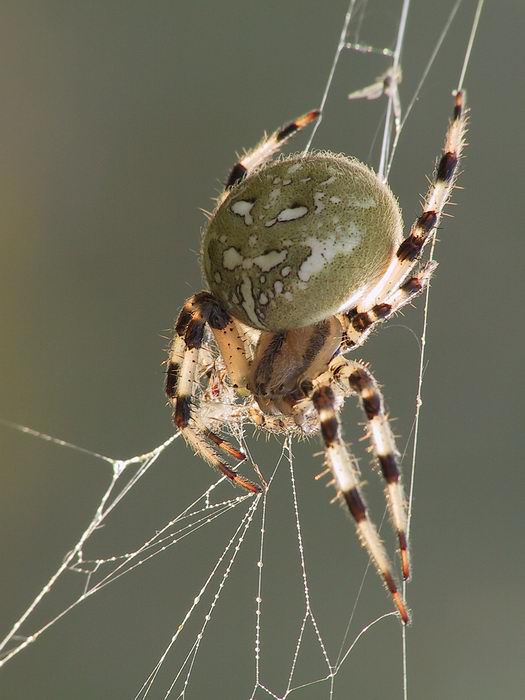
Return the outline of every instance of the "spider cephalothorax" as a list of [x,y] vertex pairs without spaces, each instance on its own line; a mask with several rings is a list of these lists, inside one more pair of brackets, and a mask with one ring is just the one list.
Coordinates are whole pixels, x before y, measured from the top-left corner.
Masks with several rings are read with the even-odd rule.
[[[408,611],[396,585],[388,555],[369,516],[362,492],[357,464],[342,439],[338,414],[346,395],[357,394],[367,419],[368,437],[384,478],[390,515],[398,538],[403,578],[410,577],[406,507],[401,481],[396,448],[377,383],[366,365],[343,357],[345,353],[363,344],[371,331],[417,295],[428,282],[436,264],[417,266],[423,247],[435,230],[453,186],[466,128],[462,93],[457,93],[443,152],[423,205],[423,210],[403,241],[400,207],[388,186],[367,166],[354,159],[330,153],[299,154],[271,162],[271,158],[285,140],[319,116],[313,111],[273,133],[235,164],[203,236],[202,265],[209,289],[188,299],[178,319],[168,361],[166,392],[173,407],[174,423],[198,453],[234,483],[256,494],[261,490],[221,457],[218,450],[241,462],[245,455],[218,434],[245,419],[270,432],[297,432],[308,435],[320,428],[325,444],[327,462],[338,491],[354,519],[360,537],[388,589],[404,623],[409,621]],[[211,355],[207,332],[212,334],[218,357]]]

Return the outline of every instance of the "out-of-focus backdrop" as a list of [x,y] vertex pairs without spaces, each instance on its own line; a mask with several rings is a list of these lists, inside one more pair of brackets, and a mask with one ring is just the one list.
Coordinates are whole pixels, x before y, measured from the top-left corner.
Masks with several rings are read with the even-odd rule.
[[[319,104],[346,11],[346,2],[89,2],[3,2],[0,11],[0,197],[1,417],[115,457],[130,457],[160,444],[172,431],[162,391],[165,336],[185,298],[202,287],[197,253],[203,217],[238,151],[255,143],[265,131]],[[522,398],[523,198],[523,4],[486,2],[466,81],[472,115],[468,149],[451,219],[445,218],[436,255],[440,265],[432,290],[414,506],[413,537],[414,578],[408,593],[414,621],[408,632],[408,673],[411,698],[521,698],[525,684],[523,657],[524,598]],[[133,698],[170,639],[242,516],[237,509],[90,598],[0,670],[0,696],[7,700]],[[1,633],[8,630],[79,537],[111,477],[107,464],[0,426]],[[311,599],[328,655],[335,660],[366,564],[351,523],[314,475],[322,468],[318,442],[296,446],[295,465]],[[250,532],[204,636],[185,698],[249,698],[254,678],[254,639],[259,521]],[[277,694],[284,693],[304,606],[287,464],[282,465],[267,515],[261,662],[261,681]],[[474,11],[474,2],[464,0],[402,136],[390,180],[410,224],[442,141]],[[88,555],[104,556],[132,550],[205,490],[216,476],[179,441],[168,450],[117,510]],[[388,65],[385,57],[343,52],[314,147],[349,153],[377,165],[377,148],[370,150],[385,102],[348,102],[347,94],[372,82]],[[419,350],[411,329],[420,334],[423,300],[372,338],[358,355],[369,360],[383,386],[401,448],[412,428]],[[393,616],[365,633],[337,676],[334,697],[401,698],[401,633]],[[453,3],[421,0],[411,7],[403,56],[402,102],[410,98]],[[400,2],[370,0],[361,31],[362,42],[392,47],[399,18]],[[369,572],[348,639],[391,606],[374,573]],[[345,411],[346,436],[358,445],[373,514],[379,520],[383,509],[381,486],[358,442],[360,414],[350,400]],[[150,697],[162,697],[193,641],[206,606],[169,657]],[[19,634],[28,633],[65,607],[69,592],[80,594],[85,578],[70,572],[54,597]],[[295,682],[307,682],[327,672],[309,627]],[[259,438],[253,453],[266,476],[276,463],[280,445]],[[296,692],[299,699],[329,697],[326,683]]]

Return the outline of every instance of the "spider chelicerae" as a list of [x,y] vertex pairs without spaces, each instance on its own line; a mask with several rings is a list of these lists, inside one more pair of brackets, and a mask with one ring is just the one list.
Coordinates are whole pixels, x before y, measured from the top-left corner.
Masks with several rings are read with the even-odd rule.
[[424,247],[435,231],[453,187],[463,145],[466,123],[463,92],[457,92],[443,150],[424,200],[422,210],[405,239],[400,208],[390,188],[369,167],[355,159],[327,152],[297,154],[271,161],[275,153],[294,134],[318,118],[319,111],[310,112],[271,134],[246,153],[233,167],[203,234],[202,265],[209,291],[199,292],[186,301],[177,321],[167,364],[166,393],[173,408],[173,421],[192,448],[233,483],[255,494],[262,488],[242,475],[227,461],[226,455],[240,463],[246,456],[219,434],[246,420],[269,432],[309,435],[320,429],[325,447],[326,461],[338,493],[354,519],[358,535],[384,582],[404,624],[410,618],[397,584],[387,552],[368,514],[356,462],[342,438],[339,413],[346,396],[356,393],[365,415],[370,446],[383,474],[390,517],[398,539],[403,579],[410,577],[407,535],[407,508],[399,471],[398,455],[380,389],[367,365],[344,356],[363,344],[372,331],[418,295],[429,282],[436,263],[418,264]]

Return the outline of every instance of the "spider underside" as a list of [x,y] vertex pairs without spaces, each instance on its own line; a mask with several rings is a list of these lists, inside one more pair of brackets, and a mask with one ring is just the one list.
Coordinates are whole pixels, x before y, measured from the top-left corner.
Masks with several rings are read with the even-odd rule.
[[338,492],[354,520],[358,535],[389,592],[404,624],[409,623],[409,614],[394,577],[391,561],[366,508],[357,464],[341,436],[339,412],[347,395],[356,394],[366,417],[368,441],[382,473],[390,517],[397,536],[403,579],[410,577],[407,531],[407,508],[401,480],[398,455],[380,389],[367,365],[344,356],[364,343],[371,332],[416,297],[428,284],[436,263],[419,264],[424,246],[434,233],[454,185],[466,127],[463,92],[458,92],[439,162],[423,203],[422,211],[403,240],[401,213],[394,195],[372,170],[355,159],[329,153],[299,154],[276,160],[271,159],[289,137],[316,119],[320,113],[310,112],[273,133],[235,163],[203,236],[202,264],[209,291],[198,292],[186,301],[177,321],[167,363],[166,392],[173,409],[173,421],[193,450],[230,480],[248,492],[259,493],[262,488],[243,476],[227,461],[227,456],[240,463],[246,456],[219,434],[247,420],[268,432],[309,435],[321,430],[327,464]]

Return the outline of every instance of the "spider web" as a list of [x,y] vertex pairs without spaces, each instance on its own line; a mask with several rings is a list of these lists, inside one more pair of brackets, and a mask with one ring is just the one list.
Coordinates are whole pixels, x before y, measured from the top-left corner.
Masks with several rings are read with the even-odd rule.
[[[142,533],[140,544],[124,551],[105,553],[106,545],[96,546],[102,530],[110,530],[117,511],[179,437],[177,433],[149,452],[123,460],[109,457],[18,424],[2,421],[3,425],[57,446],[80,453],[106,466],[109,472],[107,485],[87,526],[49,579],[0,642],[0,668],[5,666],[82,605],[94,605],[89,599],[122,578],[146,568],[165,553],[177,561],[180,551],[190,543],[191,562],[200,538],[220,529],[222,540],[216,556],[199,571],[201,578],[185,610],[176,610],[177,621],[168,623],[173,631],[151,669],[137,689],[135,699],[197,697],[194,692],[206,669],[203,658],[215,653],[222,640],[212,638],[229,623],[221,618],[219,601],[228,595],[239,596],[239,607],[250,645],[229,664],[234,674],[253,675],[251,687],[242,691],[249,700],[267,697],[283,700],[291,695],[303,698],[339,697],[336,681],[365,638],[389,625],[394,631],[399,628],[395,612],[382,613],[362,624],[356,615],[368,568],[359,576],[354,575],[354,597],[349,613],[345,613],[338,642],[326,641],[329,615],[319,613],[324,601],[318,584],[319,574],[313,574],[305,552],[306,529],[311,530],[296,479],[294,453],[290,437],[280,446],[273,471],[266,477],[268,489],[257,496],[234,492],[221,477],[145,538]],[[368,1],[350,0],[321,104],[324,116],[338,62],[344,52],[383,56],[390,76],[398,76],[410,6],[409,0],[402,1],[395,39],[391,47],[377,47],[365,42]],[[383,99],[387,107],[378,130],[381,134],[378,171],[387,180],[408,117],[462,2],[457,0],[445,20],[416,89],[404,111],[401,106],[396,79]],[[429,295],[426,291],[412,439],[411,471],[408,476],[410,516],[412,511],[429,307]],[[277,498],[287,491],[289,499],[287,504],[290,526],[285,533],[272,526]],[[279,579],[282,575],[297,577],[297,594],[293,600],[279,601]],[[458,85],[461,89],[483,2],[478,1]],[[408,697],[406,629],[402,627],[403,696]],[[278,565],[271,562],[277,541],[289,561],[289,570],[282,570],[283,554]],[[246,434],[242,428],[234,435],[254,464]],[[245,573],[240,593],[238,581],[233,581],[240,566]],[[322,120],[318,121],[304,150],[309,150]],[[291,624],[279,626],[284,611]],[[274,645],[283,658],[279,667]],[[284,643],[279,645],[275,638],[282,635]],[[435,238],[429,254],[434,255]]]

